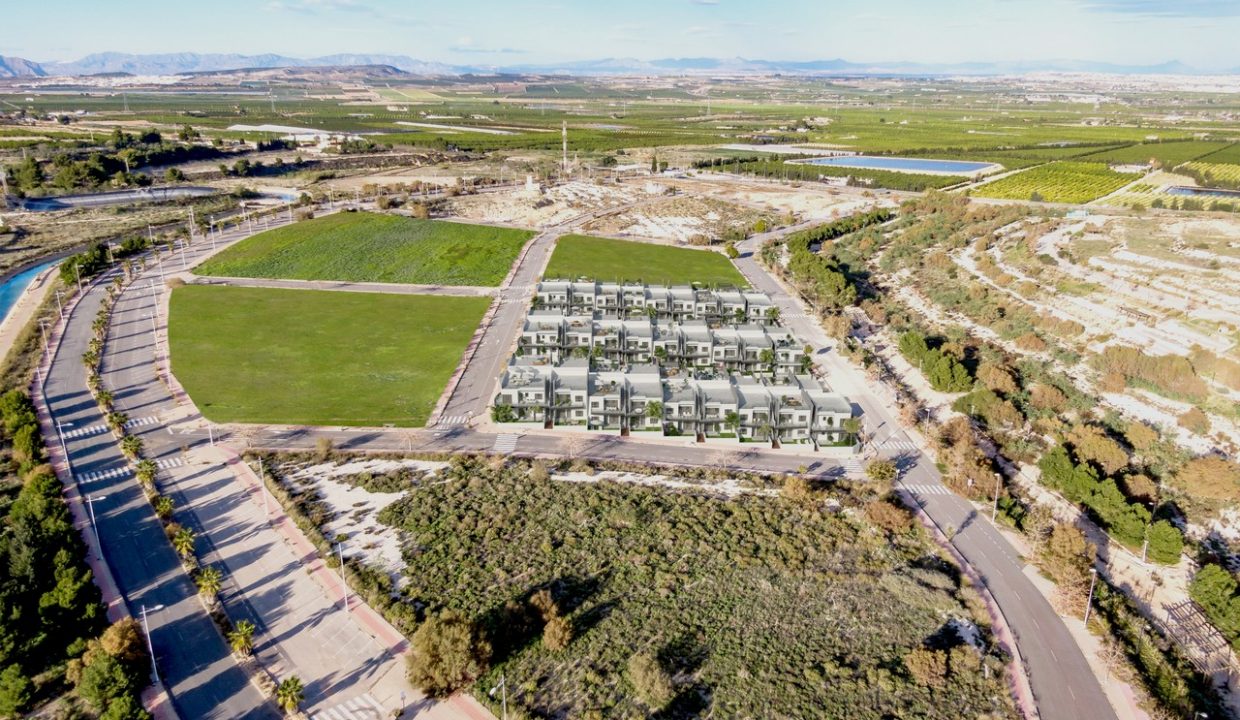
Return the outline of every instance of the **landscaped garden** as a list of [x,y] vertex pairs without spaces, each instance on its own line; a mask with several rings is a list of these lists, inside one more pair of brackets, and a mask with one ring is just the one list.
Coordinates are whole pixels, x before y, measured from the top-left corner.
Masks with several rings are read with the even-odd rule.
[[490,302],[488,298],[396,295],[323,291],[190,286],[175,289],[171,300],[170,339],[173,372],[206,417],[217,422],[237,422],[369,426],[388,424],[419,427],[426,421]]
[[255,235],[219,253],[195,269],[198,274],[215,276],[424,284],[498,286],[507,274],[523,245],[532,235],[530,231],[453,222],[414,219],[395,215],[345,212],[298,223]]
[[544,278],[574,279],[586,277],[603,281],[638,281],[653,285],[671,285],[697,283],[708,286],[748,286],[743,277],[725,256],[714,251],[577,235],[567,235],[559,239],[545,273]]

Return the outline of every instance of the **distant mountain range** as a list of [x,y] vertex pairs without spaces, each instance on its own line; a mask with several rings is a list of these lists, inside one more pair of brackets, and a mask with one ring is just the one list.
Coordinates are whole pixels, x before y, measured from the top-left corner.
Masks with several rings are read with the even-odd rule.
[[[253,55],[181,53],[159,54],[133,54],[106,52],[89,55],[77,61],[38,63],[19,58],[0,56],[0,77],[74,76],[125,73],[136,75],[172,75],[246,69],[367,66],[384,65],[415,75],[454,75],[492,73],[599,75],[752,74],[856,75],[1016,75],[1044,72],[1127,74],[1208,74],[1176,61],[1153,65],[1125,65],[1073,60],[1005,62],[976,62],[947,64],[904,62],[858,63],[840,59],[804,61],[776,61],[735,58],[671,58],[648,60],[629,58],[610,58],[554,64],[517,64],[498,66],[454,65],[425,61],[402,55],[368,54],[340,54],[309,58],[297,58],[272,54]],[[1226,72],[1240,75],[1240,67]]]

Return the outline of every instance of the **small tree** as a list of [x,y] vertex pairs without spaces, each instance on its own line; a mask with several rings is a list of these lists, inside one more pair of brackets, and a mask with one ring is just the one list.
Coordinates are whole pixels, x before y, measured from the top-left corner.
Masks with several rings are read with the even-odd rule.
[[412,649],[409,658],[409,678],[413,685],[432,698],[446,697],[470,684],[487,670],[491,652],[490,644],[482,639],[475,624],[458,612],[447,610],[430,617],[418,627],[411,640]]
[[171,517],[175,508],[175,501],[170,496],[162,495],[154,499],[153,505],[156,515],[161,519],[167,519]]
[[320,437],[316,439],[316,452],[320,462],[325,462],[330,459],[334,449],[333,440],[329,437]]
[[193,555],[195,547],[195,534],[192,529],[185,527],[179,527],[172,536],[172,544],[176,552],[183,558],[187,559]]
[[296,676],[290,676],[279,683],[276,692],[277,704],[289,714],[296,712],[304,699],[304,689],[302,681]]
[[738,412],[729,410],[725,413],[723,421],[724,426],[728,428],[734,434],[738,433],[741,422],[741,418]]
[[877,483],[888,484],[894,482],[898,474],[898,468],[894,462],[887,460],[874,460],[867,465],[866,469],[866,473],[869,478]]
[[222,585],[222,574],[220,570],[213,566],[207,566],[198,571],[195,576],[195,581],[199,592],[209,603],[214,601],[217,597]]
[[237,623],[227,636],[230,647],[234,653],[243,656],[249,655],[253,650],[253,638],[256,628],[254,624],[247,620],[242,620]]
[[659,711],[666,707],[674,697],[674,688],[671,677],[653,656],[644,652],[640,652],[630,657],[627,667],[627,675],[629,682],[633,685],[637,698],[652,711]]
[[0,716],[7,717],[18,716],[26,707],[30,701],[32,685],[30,680],[17,664],[13,664],[6,667],[0,674]]

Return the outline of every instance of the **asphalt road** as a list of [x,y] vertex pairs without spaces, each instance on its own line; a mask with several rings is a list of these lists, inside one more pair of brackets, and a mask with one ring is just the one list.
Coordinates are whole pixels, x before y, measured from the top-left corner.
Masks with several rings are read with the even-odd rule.
[[[181,568],[160,523],[130,472],[119,470],[128,466],[88,389],[81,358],[92,336],[91,325],[106,292],[102,283],[89,290],[69,319],[66,333],[46,379],[45,396],[55,421],[59,422],[74,476],[83,497],[92,496],[96,530],[107,562],[132,616],[141,617],[141,607],[146,606],[156,663],[178,715],[183,718],[277,718],[282,716],[249,682],[244,672],[236,665],[225,642],[196,597],[196,588]],[[112,332],[150,332],[139,323],[131,323]],[[134,406],[135,419],[142,408]]]

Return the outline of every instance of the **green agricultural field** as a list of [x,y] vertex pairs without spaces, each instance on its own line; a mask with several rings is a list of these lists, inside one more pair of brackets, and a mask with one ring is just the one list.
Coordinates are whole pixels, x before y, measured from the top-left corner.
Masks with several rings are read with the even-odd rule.
[[196,268],[198,274],[216,276],[425,284],[498,286],[506,275],[523,245],[534,234],[528,231],[369,213],[339,213],[258,234],[231,247]]
[[1113,172],[1103,163],[1071,162],[1061,161],[1035,167],[981,186],[971,191],[972,196],[1018,200],[1036,200],[1061,203],[1085,203],[1113,192],[1138,178],[1136,175]]
[[[985,623],[981,602],[904,513],[896,511],[902,529],[889,534],[868,523],[863,514],[830,513],[785,497],[722,498],[607,482],[586,484],[536,477],[520,465],[498,468],[486,462],[464,460],[430,482],[421,483],[379,514],[379,520],[408,532],[402,617],[447,607],[479,623],[492,647],[491,672],[476,683],[480,698],[505,675],[510,684],[508,703],[525,717],[619,718],[1013,718],[1000,657],[962,645],[949,620]],[[642,699],[626,669],[635,653],[650,653],[677,682],[667,707],[656,713]],[[550,649],[543,639],[543,620],[528,611],[530,595],[545,588],[572,630],[562,650]],[[914,661],[933,647],[946,666],[931,673]]]
[[745,280],[727,258],[714,251],[577,235],[568,235],[559,239],[543,277],[550,278],[579,278],[584,277],[607,281],[641,281],[651,284],[679,284],[698,283],[709,286],[747,286]]
[[170,339],[173,371],[204,415],[213,421],[325,425],[374,426],[390,423],[402,426],[423,426],[490,302],[490,298],[395,295],[322,291],[189,286],[176,289],[171,300]]
[[1223,142],[1195,141],[1182,141],[1180,142],[1150,143],[1138,144],[1082,156],[1077,159],[1087,162],[1103,162],[1117,164],[1144,164],[1152,159],[1158,161],[1163,168],[1170,169],[1183,163],[1197,159],[1226,147],[1230,144]]

